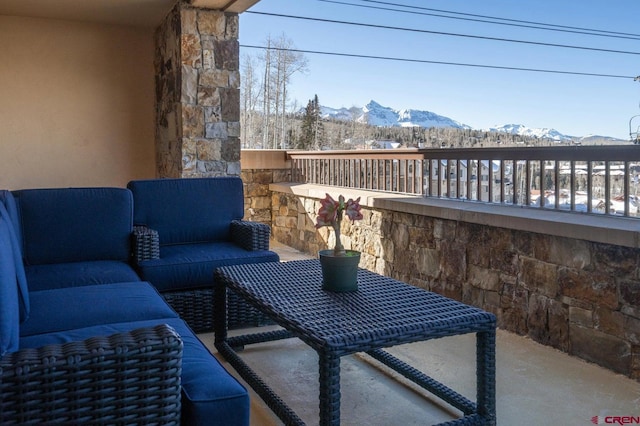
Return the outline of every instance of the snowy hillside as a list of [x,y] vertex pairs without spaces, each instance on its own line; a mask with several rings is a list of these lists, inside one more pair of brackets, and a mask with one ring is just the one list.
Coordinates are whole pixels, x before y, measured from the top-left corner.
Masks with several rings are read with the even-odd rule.
[[531,128],[518,124],[505,124],[507,125],[498,126],[487,129],[485,131],[496,132],[500,132],[519,135],[523,136],[534,137],[541,139],[551,139],[559,142],[573,140],[572,136],[565,135],[554,129],[550,128]]

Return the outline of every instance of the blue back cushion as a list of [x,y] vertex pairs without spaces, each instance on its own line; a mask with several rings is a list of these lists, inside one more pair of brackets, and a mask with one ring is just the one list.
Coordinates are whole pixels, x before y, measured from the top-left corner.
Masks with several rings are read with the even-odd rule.
[[19,306],[19,297],[13,253],[11,248],[10,225],[6,220],[0,217],[0,357],[9,352],[14,352],[18,350],[19,342],[19,325],[20,321]]
[[239,177],[216,177],[210,178],[162,179],[130,181],[128,185],[134,196],[134,224],[143,225],[158,231],[161,245],[206,242],[228,241],[230,237],[230,221],[243,218],[244,212],[243,183]]
[[133,224],[133,200],[129,190],[122,188],[65,188],[63,189],[32,189],[15,191],[22,228],[25,262],[30,265],[99,260],[115,260],[128,261],[130,250],[130,240]]

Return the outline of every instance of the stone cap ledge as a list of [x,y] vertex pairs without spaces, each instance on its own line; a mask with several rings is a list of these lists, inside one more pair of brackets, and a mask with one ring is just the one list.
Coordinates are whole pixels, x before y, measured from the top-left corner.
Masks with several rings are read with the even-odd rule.
[[311,184],[289,183],[274,183],[269,186],[271,191],[285,193],[303,197],[322,199],[327,192],[334,197],[342,195],[346,198],[361,198],[360,204],[367,207],[483,225],[589,241],[635,248],[640,248],[640,220],[611,216],[553,211],[530,207],[513,207],[469,201],[428,198],[418,195],[398,194]]

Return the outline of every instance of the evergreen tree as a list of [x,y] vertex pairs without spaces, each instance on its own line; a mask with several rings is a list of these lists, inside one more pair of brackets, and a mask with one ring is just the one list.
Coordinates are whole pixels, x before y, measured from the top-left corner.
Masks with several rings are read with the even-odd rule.
[[301,125],[300,136],[298,140],[297,147],[299,149],[308,150],[311,148],[313,141],[313,101],[309,100],[305,110]]
[[302,121],[300,133],[300,137],[298,141],[298,148],[306,150],[320,150],[324,145],[324,127],[320,117],[320,107],[317,94],[313,99],[308,101]]

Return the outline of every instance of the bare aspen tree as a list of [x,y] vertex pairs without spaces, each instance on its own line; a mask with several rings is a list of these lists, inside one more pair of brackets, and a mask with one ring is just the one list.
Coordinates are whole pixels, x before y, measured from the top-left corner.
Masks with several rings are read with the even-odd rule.
[[[262,65],[264,70],[260,84],[260,90],[256,90],[257,81],[254,61],[245,60],[243,73],[252,73],[243,77],[243,84],[252,85],[251,89],[244,87],[246,97],[251,93],[260,92],[261,96],[255,96],[244,100],[243,108],[248,108],[252,105],[256,105],[261,98],[262,110],[262,148],[286,148],[285,143],[288,135],[294,133],[293,125],[289,122],[291,114],[289,108],[289,94],[288,87],[292,77],[295,73],[307,71],[307,60],[302,53],[293,51],[294,47],[292,41],[283,34],[274,40],[269,34],[266,39],[263,51],[258,58]],[[242,112],[257,122],[256,114],[250,115],[247,110]]]
[[278,53],[275,65],[276,69],[274,73],[275,77],[275,95],[274,99],[276,112],[275,121],[275,127],[278,131],[277,133],[280,140],[280,147],[285,148],[284,144],[286,139],[288,110],[287,112],[288,98],[288,93],[287,89],[292,76],[298,72],[303,73],[307,71],[308,62],[306,58],[302,53],[293,51],[294,47],[292,40],[288,39],[283,33],[274,43],[274,48],[278,49]]
[[270,85],[271,77],[271,38],[269,34],[267,38],[267,46],[264,52],[263,60],[264,64],[263,93],[263,148],[268,148],[269,138],[270,113],[271,99],[271,83]]
[[278,42],[276,39],[275,48],[275,60],[272,65],[274,69],[272,70],[273,100],[274,111],[273,124],[273,148],[275,149],[280,148],[278,141],[280,136],[280,132],[278,127],[280,122],[279,117],[280,113],[280,109],[279,107],[281,102],[282,88],[280,82],[281,82],[282,66],[281,68],[283,52],[278,46]]
[[257,110],[260,97],[259,82],[257,73],[256,60],[253,56],[243,55],[241,81],[241,124],[243,139],[243,148],[255,148],[259,134],[260,116]]

